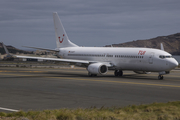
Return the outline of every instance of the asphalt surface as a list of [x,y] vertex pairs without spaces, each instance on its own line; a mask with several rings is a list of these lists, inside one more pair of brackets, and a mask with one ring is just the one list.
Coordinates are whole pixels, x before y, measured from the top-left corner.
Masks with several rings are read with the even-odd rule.
[[26,110],[24,111],[33,110],[55,109],[66,108],[88,108],[96,106],[97,107],[126,106],[135,104],[135,105],[151,103],[156,102],[162,102],[175,101],[180,100],[180,70],[173,70],[169,75],[165,75],[163,80],[157,80],[158,73],[146,74],[137,74],[129,71],[125,71],[123,77],[114,77],[113,72],[109,71],[107,75],[94,77],[88,77],[86,69],[71,69],[67,68],[59,69],[43,69],[21,68],[12,68],[0,67],[0,112],[7,112],[15,110]]

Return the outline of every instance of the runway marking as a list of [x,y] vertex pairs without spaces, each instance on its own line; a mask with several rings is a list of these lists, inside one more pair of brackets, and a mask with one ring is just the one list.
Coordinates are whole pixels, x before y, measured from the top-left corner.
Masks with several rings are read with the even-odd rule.
[[0,73],[0,75],[5,75],[18,76],[23,76],[28,77],[32,77],[32,76],[36,77],[38,76],[32,75],[23,75],[11,74],[4,74]]
[[[0,73],[4,73],[13,72],[11,73],[18,72],[22,72],[29,73],[27,72],[32,73],[44,73],[49,71],[9,71],[3,70],[5,71],[0,71]],[[80,72],[84,73],[86,71],[71,71],[67,70],[67,71],[62,70],[59,70],[55,72]],[[174,75],[167,75],[168,78],[169,76],[172,77],[180,77],[180,76]],[[126,73],[123,74],[126,75],[132,75],[132,74]],[[156,76],[158,75],[150,74],[149,76]],[[140,75],[143,76],[147,76],[149,75]],[[112,74],[110,73],[108,74],[106,75],[108,75]],[[133,74],[134,75],[139,75],[137,74]],[[172,81],[176,81],[178,80],[174,80]]]
[[[15,73],[15,72],[24,72],[24,73],[44,73],[49,71],[0,71],[0,73],[9,73],[12,72],[12,73]],[[81,72],[84,73],[84,71],[62,71],[62,70],[56,72],[63,72],[63,73],[70,72],[71,73],[71,72],[78,72],[78,73]],[[167,77],[180,77],[180,76],[177,76],[177,75],[168,75]],[[124,75],[132,75],[132,74],[129,74],[129,73],[124,73]],[[149,75],[149,76],[157,76],[157,75],[153,75],[153,74]],[[148,76],[148,75],[141,75],[141,76]],[[110,75],[110,73],[106,75]],[[177,80],[173,80],[173,81],[177,81]],[[133,74],[133,75],[136,75],[136,74]],[[138,75],[138,74],[137,74]]]
[[180,87],[180,86],[170,85],[154,84],[148,83],[143,83],[129,82],[115,81],[103,80],[99,80],[85,79],[77,79],[73,78],[59,77],[45,77],[48,78],[61,78],[65,79],[78,80],[92,81],[100,82],[104,82],[115,83],[120,83],[131,84],[144,85],[158,86],[172,87]]
[[33,72],[42,73],[44,71],[0,71],[0,72],[4,73],[2,72],[31,72],[29,73]]
[[[35,72],[36,73],[44,73],[49,71],[8,71],[4,70],[6,71],[0,71],[0,73],[8,73],[13,72],[11,73],[18,72],[26,72],[29,73],[27,72],[31,73]],[[58,70],[60,71],[55,71],[58,72],[85,72],[83,71],[68,71]]]
[[2,110],[14,112],[19,112],[19,110],[12,109],[0,107],[0,110]]
[[[144,83],[129,82],[117,81],[102,80],[98,80],[86,79],[78,79],[74,78],[60,77],[53,77],[47,76],[49,77],[45,76],[43,76],[41,77],[48,78],[54,78],[58,79],[56,78],[60,79],[64,79],[77,80],[92,81],[98,82],[102,82],[117,83],[131,84],[142,85],[157,86],[172,87],[180,87],[180,86],[172,85],[168,85],[158,84]],[[31,76],[37,77],[33,75],[24,75],[10,74],[2,74],[1,72],[1,75],[6,75],[21,76],[28,76],[26,77],[30,76],[33,77]]]

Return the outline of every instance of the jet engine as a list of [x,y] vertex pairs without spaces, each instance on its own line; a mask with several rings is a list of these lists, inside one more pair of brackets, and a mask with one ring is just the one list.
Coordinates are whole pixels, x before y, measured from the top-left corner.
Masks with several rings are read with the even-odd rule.
[[94,64],[90,64],[87,68],[88,72],[90,72],[92,74],[106,74],[108,70],[108,67],[105,65],[101,63],[92,63]]
[[135,73],[140,74],[150,74],[152,72],[140,71],[134,71]]

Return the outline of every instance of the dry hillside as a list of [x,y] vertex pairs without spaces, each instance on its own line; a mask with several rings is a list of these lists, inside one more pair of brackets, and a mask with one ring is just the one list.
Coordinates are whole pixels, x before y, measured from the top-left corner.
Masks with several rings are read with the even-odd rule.
[[[180,33],[175,33],[177,34],[174,34],[166,36],[160,36],[155,38],[144,40],[138,40],[130,42],[116,44],[112,44],[114,48],[115,47],[140,47],[155,48],[160,49],[160,43],[163,43],[165,51],[166,51],[174,55],[180,55]],[[19,53],[30,54],[34,54],[32,53],[34,52],[25,51],[18,49],[12,46],[7,46],[8,49],[10,53],[15,53],[16,55],[17,51]],[[0,53],[2,54],[6,53],[5,52],[2,46],[2,43],[0,43]],[[36,51],[36,52],[33,53],[35,54],[40,54],[42,52],[44,52],[41,54],[47,54],[45,51]],[[112,45],[107,45],[104,47],[109,47]],[[48,53],[48,55],[49,54],[51,53]]]
[[[31,54],[33,53],[33,52],[21,50],[9,45],[7,46],[6,46],[9,52],[12,53],[16,54],[17,53]],[[2,43],[0,43],[0,52],[1,54],[5,54],[5,51],[2,45]]]
[[[112,44],[114,48],[115,47],[140,47],[155,48],[160,49],[160,43],[163,43],[165,51],[166,51],[174,55],[180,55],[180,33],[175,33],[177,34],[174,34],[166,36],[160,36],[155,38],[144,40],[138,40],[130,42],[123,43],[117,44]],[[106,47],[110,47],[110,45],[106,45]]]

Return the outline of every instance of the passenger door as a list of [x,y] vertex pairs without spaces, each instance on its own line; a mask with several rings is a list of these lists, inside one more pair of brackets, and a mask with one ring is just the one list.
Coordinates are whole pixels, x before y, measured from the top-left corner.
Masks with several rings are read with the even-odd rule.
[[153,61],[154,53],[151,53],[149,59],[149,64],[153,64]]

